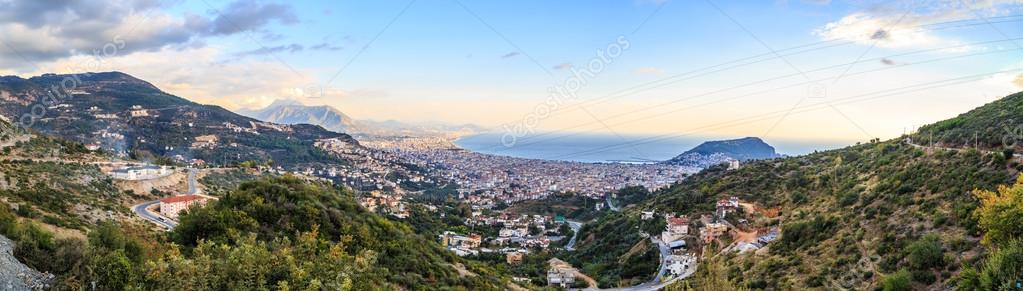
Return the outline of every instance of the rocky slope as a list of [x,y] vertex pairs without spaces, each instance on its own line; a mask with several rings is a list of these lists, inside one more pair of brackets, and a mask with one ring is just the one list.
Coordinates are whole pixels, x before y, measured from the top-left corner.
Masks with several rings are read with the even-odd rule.
[[17,291],[26,290],[45,290],[49,289],[50,283],[54,277],[52,274],[42,273],[32,269],[18,261],[13,254],[16,243],[5,237],[0,234],[0,289],[5,290]]

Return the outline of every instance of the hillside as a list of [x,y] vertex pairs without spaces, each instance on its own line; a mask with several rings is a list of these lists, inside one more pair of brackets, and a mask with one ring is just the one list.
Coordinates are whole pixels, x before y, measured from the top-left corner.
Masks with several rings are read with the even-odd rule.
[[910,136],[914,143],[926,145],[931,144],[950,147],[967,146],[977,146],[987,149],[1000,149],[1004,148],[1023,149],[1023,106],[1023,92],[1003,97],[984,106],[974,109],[950,119],[944,120],[920,127],[917,132]]
[[[710,276],[720,276],[731,285],[770,290],[808,289],[846,289],[871,290],[891,281],[906,279],[912,289],[942,289],[955,285],[962,265],[974,266],[982,262],[988,249],[978,244],[982,231],[973,212],[980,205],[973,194],[974,189],[993,190],[1004,184],[1010,184],[1023,168],[1018,161],[999,151],[960,150],[918,148],[897,138],[802,156],[749,162],[732,172],[722,167],[711,167],[670,188],[660,191],[623,214],[635,218],[641,209],[655,210],[659,213],[687,214],[691,217],[713,214],[717,200],[734,196],[761,209],[777,209],[777,215],[738,212],[751,223],[747,229],[781,227],[781,237],[753,254],[722,253],[703,264],[721,264],[715,268],[701,265],[702,269],[725,270],[717,274],[699,273],[693,284],[700,290],[699,282],[715,282]],[[946,121],[925,128],[939,134],[954,136],[966,129],[1000,126],[1003,119],[979,118],[994,112],[1007,119],[1023,120],[1023,108],[1017,106],[1022,95],[1018,94],[974,110],[951,121]],[[736,233],[732,232],[719,241],[713,241],[703,250],[722,250]],[[609,228],[599,223],[623,223],[621,219],[601,219],[593,228]]]
[[317,139],[336,138],[356,143],[348,135],[332,132],[314,125],[282,125],[264,122],[236,114],[217,106],[198,104],[164,92],[149,83],[119,72],[66,75],[49,74],[25,79],[12,76],[0,77],[0,114],[11,120],[23,120],[32,130],[69,139],[116,154],[141,159],[177,158],[184,161],[196,158],[219,164],[251,160],[264,161],[273,160],[275,164],[290,168],[320,163],[344,162],[315,148],[313,144]]

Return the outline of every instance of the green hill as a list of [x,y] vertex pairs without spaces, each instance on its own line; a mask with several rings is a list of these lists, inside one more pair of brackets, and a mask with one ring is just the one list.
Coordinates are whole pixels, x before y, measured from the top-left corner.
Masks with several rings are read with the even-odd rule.
[[[994,190],[1000,185],[1012,183],[1022,168],[1019,162],[1000,151],[932,149],[919,148],[900,139],[856,145],[841,149],[795,157],[751,162],[736,171],[713,166],[672,187],[659,191],[623,214],[635,218],[639,209],[655,209],[659,213],[689,214],[691,218],[713,214],[717,199],[735,196],[762,209],[778,210],[777,216],[757,212],[744,215],[754,228],[781,227],[781,237],[754,254],[723,253],[705,262],[716,262],[723,271],[714,275],[700,272],[693,284],[700,289],[699,282],[715,282],[706,276],[720,276],[732,285],[766,290],[833,289],[868,290],[879,287],[887,280],[909,279],[912,289],[944,288],[955,285],[962,266],[975,266],[984,261],[984,253],[991,251],[979,243],[983,230],[974,214],[979,204],[973,193],[975,189]],[[953,137],[960,137],[975,129],[997,128],[1023,120],[1022,94],[1016,94],[974,110],[957,118],[924,127],[919,132],[949,137],[947,146],[969,144],[952,142]],[[997,148],[999,138],[991,131],[983,148]],[[630,219],[602,219],[597,223],[621,223]],[[593,228],[610,228],[599,224]]]
[[957,147],[962,146],[976,146],[989,149],[1000,149],[1006,147],[1016,149],[1023,149],[1023,92],[1007,96],[983,106],[962,114],[954,118],[941,121],[921,127],[911,137],[914,143],[925,145],[932,143],[936,145]]

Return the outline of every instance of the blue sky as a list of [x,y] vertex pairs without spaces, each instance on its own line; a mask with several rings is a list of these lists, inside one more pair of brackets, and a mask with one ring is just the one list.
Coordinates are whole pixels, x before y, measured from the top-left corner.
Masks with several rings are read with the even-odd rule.
[[[183,97],[232,109],[264,106],[276,99],[294,99],[309,104],[334,106],[359,119],[474,123],[498,129],[518,128],[521,132],[582,131],[593,133],[673,133],[724,136],[770,136],[796,139],[859,140],[894,137],[911,127],[949,117],[1023,88],[1021,41],[1004,41],[1023,36],[1023,14],[1018,0],[972,1],[670,1],[666,0],[574,1],[239,1],[76,0],[53,4],[9,0],[0,2],[0,26],[6,50],[0,50],[0,73],[28,76],[49,72],[124,71]],[[565,87],[578,72],[591,74],[569,99],[551,97],[551,87]],[[855,100],[931,82],[943,87],[863,100]],[[614,46],[629,46],[597,70],[587,67]],[[967,83],[950,85],[948,79],[977,75]],[[112,44],[124,44],[102,55],[90,54]],[[662,82],[657,86],[626,90],[650,82]]]

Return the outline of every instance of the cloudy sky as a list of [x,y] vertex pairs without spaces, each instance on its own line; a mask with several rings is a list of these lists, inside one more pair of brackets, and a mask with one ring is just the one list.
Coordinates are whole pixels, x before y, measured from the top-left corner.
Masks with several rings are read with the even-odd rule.
[[915,126],[947,118],[1023,88],[1023,4],[1022,0],[954,1],[723,1],[719,0],[519,1],[425,0],[363,1],[236,1],[82,0],[32,1],[0,0],[0,74],[27,77],[51,72],[122,71],[151,82],[166,91],[198,102],[221,105],[230,109],[262,107],[277,99],[294,99],[309,104],[330,104],[358,119],[471,123],[511,131],[562,131],[604,133],[661,133],[853,141],[894,137]]

